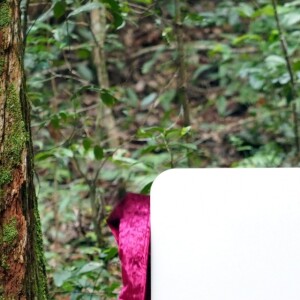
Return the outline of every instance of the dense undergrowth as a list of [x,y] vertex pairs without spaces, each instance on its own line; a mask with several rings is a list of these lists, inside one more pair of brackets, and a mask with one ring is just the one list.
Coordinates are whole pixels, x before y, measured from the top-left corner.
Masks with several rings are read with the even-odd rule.
[[[300,71],[299,48],[300,1],[285,1],[276,5],[279,20],[277,24],[274,12],[274,1],[181,1],[180,21],[176,12],[176,1],[143,0],[129,1],[105,0],[98,2],[60,0],[51,2],[32,2],[29,7],[25,66],[27,73],[28,94],[32,105],[37,190],[44,231],[51,296],[56,299],[115,299],[120,285],[120,275],[116,248],[113,239],[106,226],[105,219],[125,189],[135,192],[149,193],[152,181],[161,172],[172,167],[289,167],[299,165],[298,116],[297,112]],[[104,47],[109,86],[99,84],[99,68],[93,54],[97,41],[92,27],[91,12],[106,7],[105,20],[107,24]],[[183,121],[184,112],[178,94],[179,63],[178,32],[180,27],[185,53],[184,63],[187,80],[183,82],[189,105],[190,125]],[[103,103],[112,113],[115,130],[110,132],[103,123]],[[118,139],[118,146],[113,148],[111,141]]]

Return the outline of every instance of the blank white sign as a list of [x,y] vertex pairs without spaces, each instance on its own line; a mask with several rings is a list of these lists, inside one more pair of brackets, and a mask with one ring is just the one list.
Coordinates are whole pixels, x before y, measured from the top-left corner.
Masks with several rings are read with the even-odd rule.
[[151,195],[151,272],[152,300],[300,300],[300,169],[173,169],[160,174],[152,186]]

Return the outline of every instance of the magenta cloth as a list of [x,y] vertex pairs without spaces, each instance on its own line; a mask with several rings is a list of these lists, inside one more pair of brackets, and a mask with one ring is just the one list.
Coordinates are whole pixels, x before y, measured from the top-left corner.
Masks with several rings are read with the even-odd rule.
[[150,196],[142,195],[131,193],[127,193],[124,200],[114,209],[108,220],[108,223],[118,244],[119,250],[119,255],[122,267],[122,274],[123,286],[119,296],[119,300],[150,300],[150,229]]

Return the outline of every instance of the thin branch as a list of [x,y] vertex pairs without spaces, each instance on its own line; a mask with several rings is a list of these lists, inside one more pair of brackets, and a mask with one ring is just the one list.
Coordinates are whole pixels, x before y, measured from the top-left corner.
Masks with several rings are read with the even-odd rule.
[[292,112],[294,121],[294,125],[295,143],[297,151],[297,155],[300,155],[299,132],[297,108],[296,104],[293,100],[295,100],[297,96],[297,92],[295,84],[294,74],[293,73],[292,66],[288,52],[288,48],[287,44],[280,22],[277,7],[277,2],[276,0],[272,0],[272,4],[273,6],[276,23],[279,34],[282,50],[284,55],[288,71],[290,78],[290,83],[292,92]]
[[[104,6],[99,9],[93,10],[90,14],[91,31],[95,42],[93,53],[94,64],[96,68],[97,74],[98,83],[101,88],[105,89],[109,89],[110,85],[109,80],[106,62],[106,54],[104,50],[106,35],[106,10]],[[100,139],[103,137],[100,130],[100,126],[103,124],[107,134],[110,130],[110,135],[112,138],[110,142],[110,147],[114,148],[119,146],[119,134],[115,119],[111,108],[107,107],[104,103],[100,102],[97,119],[96,120],[96,133]],[[106,117],[101,125],[100,121],[105,115]]]

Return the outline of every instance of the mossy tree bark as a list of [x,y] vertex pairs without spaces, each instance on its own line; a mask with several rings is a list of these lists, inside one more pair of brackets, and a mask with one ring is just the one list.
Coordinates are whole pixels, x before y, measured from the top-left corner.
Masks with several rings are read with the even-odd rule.
[[23,49],[20,8],[20,0],[0,0],[0,300],[27,299],[47,299],[47,291],[42,239],[39,216],[33,181],[33,156],[30,129],[30,109],[25,92],[25,81],[23,69]]

